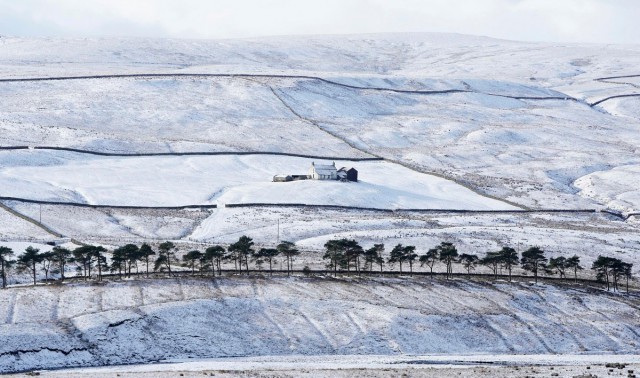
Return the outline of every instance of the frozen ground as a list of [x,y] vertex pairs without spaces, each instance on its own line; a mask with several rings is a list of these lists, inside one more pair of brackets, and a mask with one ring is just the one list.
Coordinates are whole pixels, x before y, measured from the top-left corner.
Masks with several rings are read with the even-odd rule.
[[3,372],[48,368],[144,363],[175,359],[250,356],[331,355],[530,354],[635,354],[640,346],[638,298],[578,288],[512,283],[490,283],[413,279],[235,278],[225,279],[147,280],[98,284],[70,284],[58,286],[16,288],[0,291],[0,321],[0,333],[4,341],[0,349],[0,366]]
[[[355,183],[309,180],[275,184],[272,179],[275,174],[307,174],[314,159],[273,156],[207,156],[133,157],[121,158],[88,156],[76,153],[25,150],[0,152],[0,163],[7,168],[0,168],[0,187],[4,196],[52,201],[73,202],[102,205],[159,206],[177,206],[219,203],[293,203],[385,208],[410,208],[500,210],[516,209],[516,207],[479,195],[464,187],[446,179],[413,171],[400,165],[381,161],[361,162],[335,161],[337,167],[356,166],[359,172],[359,181]],[[317,164],[330,164],[333,162],[316,160]]]
[[[584,175],[625,165],[640,164],[636,98],[610,100],[594,108],[586,104],[613,95],[638,93],[638,78],[595,80],[607,76],[632,75],[640,57],[639,46],[570,45],[516,42],[469,36],[437,34],[401,34],[348,36],[296,37],[227,41],[92,39],[67,40],[0,38],[0,77],[20,77],[128,73],[195,73],[283,75],[312,75],[348,85],[408,90],[465,90],[471,93],[436,94],[430,95],[356,89],[308,78],[189,77],[89,79],[85,80],[0,83],[0,92],[5,100],[0,107],[0,145],[51,145],[117,152],[218,151],[274,151],[350,157],[378,155],[425,172],[433,172],[458,180],[482,192],[534,208],[607,206],[592,200],[598,196],[581,196],[573,183]],[[536,98],[551,96],[559,100],[514,99],[508,96]],[[579,101],[562,100],[573,96]],[[640,205],[634,200],[632,210]]]
[[18,239],[42,240],[51,238],[51,235],[40,228],[8,212],[4,208],[0,207],[0,240],[14,240]]
[[572,377],[582,374],[611,375],[606,363],[619,363],[623,365],[623,369],[615,368],[614,373],[626,373],[630,370],[635,371],[640,367],[638,356],[568,355],[555,356],[551,355],[462,355],[431,355],[427,356],[286,356],[251,358],[213,359],[158,364],[94,368],[65,369],[58,371],[48,371],[40,372],[42,377],[95,377],[99,378],[122,377],[173,377],[177,374],[187,377],[199,377],[205,375],[224,377],[266,376],[275,378],[284,377],[393,377],[403,376],[420,377],[506,377],[511,378],[522,374],[532,377],[547,377],[551,376]]
[[[507,244],[522,251],[533,245],[539,245],[551,256],[578,254],[587,268],[600,254],[614,256],[635,264],[634,271],[639,271],[640,241],[637,225],[605,214],[464,214],[403,212],[389,213],[368,211],[290,208],[231,208],[204,210],[155,210],[97,209],[44,205],[41,210],[44,224],[67,237],[110,246],[147,242],[156,245],[165,240],[175,240],[183,253],[192,249],[203,249],[212,244],[229,245],[243,235],[251,236],[259,247],[271,247],[277,243],[279,221],[280,240],[296,241],[304,253],[295,260],[296,267],[307,265],[315,269],[323,269],[326,262],[321,259],[326,240],[337,238],[354,238],[367,248],[376,243],[385,243],[388,252],[395,244],[416,245],[419,255],[443,241],[454,242],[461,253],[470,253],[482,256],[487,252],[497,250]],[[8,201],[8,205],[24,214],[37,219],[40,214],[40,206]],[[18,239],[26,239],[30,234],[17,234]],[[1,227],[11,229],[11,223],[3,223]],[[489,272],[487,268],[479,267],[478,272]],[[439,263],[435,269],[442,272],[443,268]]]
[[[598,79],[602,77],[639,74],[640,46],[543,44],[444,34],[396,34],[205,41],[122,39],[29,39],[0,37],[0,78],[135,73],[250,73],[270,76],[102,78],[65,81],[0,82],[0,146],[61,146],[119,153],[206,151],[267,151],[350,158],[378,156],[389,160],[383,163],[343,163],[358,167],[363,183],[270,183],[276,173],[305,173],[311,159],[256,156],[115,158],[47,151],[0,151],[0,195],[118,205],[158,205],[227,202],[298,202],[379,207],[501,209],[512,207],[480,193],[532,208],[611,208],[630,213],[640,208],[637,190],[640,143],[637,98],[620,98],[589,106],[605,97],[639,92],[639,78]],[[207,368],[222,376],[260,375],[267,365],[271,376],[443,376],[550,376],[552,367],[474,366],[420,367],[392,363],[363,371],[348,358],[321,356],[366,356],[367,364],[399,362],[410,355],[463,355],[502,360],[513,354],[560,354],[568,359],[551,361],[561,376],[588,373],[583,363],[596,364],[590,372],[601,375],[608,373],[593,354],[636,354],[640,348],[638,298],[572,287],[478,282],[380,279],[342,280],[297,277],[289,279],[231,278],[217,280],[147,281],[18,288],[0,292],[0,370],[18,370],[244,356],[239,370],[229,372],[221,360],[191,366],[133,367],[142,376],[202,375]],[[67,237],[111,247],[131,242],[174,240],[182,252],[214,243],[228,244],[244,234],[254,237],[260,248],[289,238],[304,250],[294,264],[322,269],[321,246],[332,237],[356,238],[366,247],[374,243],[416,245],[420,253],[444,240],[455,242],[461,252],[483,254],[508,243],[520,250],[538,244],[551,256],[578,254],[587,268],[600,253],[638,264],[640,239],[635,218],[626,221],[603,214],[507,214],[391,213],[288,208],[235,208],[183,210],[98,209],[2,202]],[[46,250],[48,241],[67,242],[0,208],[0,243],[20,251],[30,244]],[[111,377],[129,369],[79,372],[69,374]],[[326,370],[322,362],[329,360],[343,370]],[[614,361],[627,358],[637,364],[637,356],[606,356]],[[307,75],[326,79],[283,77],[273,75]],[[428,94],[409,91],[466,91]],[[460,185],[424,173],[455,179]]]
[[605,204],[609,207],[625,213],[637,212],[640,208],[640,176],[640,165],[619,166],[609,170],[595,172],[581,178],[575,182],[575,186],[581,190],[580,195],[592,198],[597,201]]

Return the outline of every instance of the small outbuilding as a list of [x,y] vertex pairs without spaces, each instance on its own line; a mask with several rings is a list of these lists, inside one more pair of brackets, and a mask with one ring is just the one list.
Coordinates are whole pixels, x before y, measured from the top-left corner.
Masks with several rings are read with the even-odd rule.
[[273,176],[273,182],[286,182],[293,181],[293,179],[291,175],[280,174]]
[[358,172],[355,168],[351,167],[342,167],[337,173],[339,179],[343,181],[348,181],[357,182],[358,180]]

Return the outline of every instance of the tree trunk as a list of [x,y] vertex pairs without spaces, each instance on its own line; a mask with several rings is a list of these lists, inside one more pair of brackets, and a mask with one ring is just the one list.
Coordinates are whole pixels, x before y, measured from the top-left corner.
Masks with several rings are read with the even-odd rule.
[[626,280],[626,293],[629,294],[629,278],[627,275]]
[[34,287],[36,284],[36,266],[35,259],[32,264],[33,280]]
[[272,260],[270,257],[269,262],[270,277],[271,275],[272,277]]
[[6,288],[6,283],[5,266],[4,259],[0,260],[1,267],[2,283],[2,287],[3,289]]
[[149,278],[149,257],[147,256],[145,257],[146,263],[146,277]]

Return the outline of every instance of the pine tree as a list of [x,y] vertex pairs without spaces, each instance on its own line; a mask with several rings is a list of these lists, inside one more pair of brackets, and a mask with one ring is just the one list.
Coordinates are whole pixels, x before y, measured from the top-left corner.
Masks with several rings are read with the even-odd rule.
[[438,250],[439,259],[446,265],[447,271],[446,275],[448,280],[452,272],[452,263],[456,261],[458,254],[456,247],[452,243],[448,242],[443,242],[435,248]]
[[402,267],[403,263],[405,260],[405,250],[403,245],[401,244],[397,244],[392,250],[388,259],[388,263],[392,266],[396,263],[400,263],[399,264],[400,273],[402,274]]
[[160,244],[158,250],[158,256],[155,262],[154,267],[154,271],[162,270],[166,269],[171,276],[172,274],[171,267],[174,259],[176,259],[175,252],[176,247],[171,241],[167,241]]
[[507,269],[509,276],[509,281],[512,281],[512,268],[518,264],[519,260],[517,251],[513,248],[505,246],[498,252],[498,256],[499,262],[503,268]]
[[211,263],[212,269],[212,273],[214,276],[216,267],[220,276],[221,274],[221,262],[225,255],[225,248],[221,246],[217,245],[213,246],[207,248],[205,252],[204,258]]
[[17,262],[19,270],[24,271],[29,271],[32,273],[33,281],[33,285],[36,286],[36,281],[37,265],[42,261],[42,257],[38,249],[28,246],[24,253],[18,256]]
[[498,268],[500,267],[501,261],[501,257],[499,252],[489,252],[479,261],[481,265],[485,265],[491,269],[494,275],[494,279],[497,279],[498,273]]
[[183,255],[182,258],[184,266],[187,267],[191,268],[192,274],[193,275],[195,275],[195,271],[197,263],[202,259],[203,255],[200,251],[196,250],[192,250]]
[[421,266],[427,265],[430,269],[430,275],[433,280],[433,268],[435,264],[439,259],[438,250],[437,248],[433,248],[428,250],[426,254],[420,256],[419,259]]
[[254,244],[253,240],[249,237],[244,235],[239,238],[237,242],[229,246],[228,250],[238,256],[240,269],[241,270],[243,262],[244,262],[247,273],[248,271],[248,259],[255,251],[251,248]]
[[567,259],[566,264],[567,269],[573,269],[574,273],[574,281],[577,282],[577,270],[581,270],[585,269],[580,265],[580,258],[576,255],[573,256]]
[[522,268],[533,273],[535,278],[535,282],[537,283],[538,273],[540,269],[544,269],[546,266],[547,259],[544,255],[544,252],[539,246],[535,246],[528,249],[522,253],[521,264]]
[[364,252],[365,266],[365,270],[367,266],[370,273],[373,269],[373,265],[378,264],[382,273],[383,269],[384,260],[383,256],[384,248],[384,244],[374,244],[373,248],[368,249]]
[[52,250],[53,255],[53,259],[55,266],[56,271],[60,274],[61,281],[64,281],[65,277],[65,273],[67,264],[71,258],[72,253],[69,249],[59,246],[55,246]]
[[278,252],[286,257],[287,267],[287,273],[289,276],[293,268],[293,258],[301,253],[296,247],[295,243],[287,241],[282,241],[277,247]]
[[273,260],[276,256],[280,254],[280,251],[276,248],[261,248],[256,254],[256,258],[258,259],[265,260],[269,263],[269,267],[270,275],[272,275],[272,266]]
[[150,256],[152,256],[156,254],[148,243],[143,243],[139,249],[139,254],[144,261],[145,261],[146,267],[146,273],[147,279],[149,276],[149,260]]
[[328,268],[333,268],[334,272],[334,278],[337,274],[337,268],[339,263],[344,257],[344,253],[343,244],[340,240],[335,239],[327,241],[324,245],[325,249],[325,253],[323,256],[323,260],[329,260]]
[[479,263],[479,259],[477,255],[469,254],[461,254],[458,259],[458,262],[462,264],[465,269],[466,269],[468,274],[470,274],[471,270],[475,270],[475,266]]
[[568,267],[568,260],[566,257],[560,256],[561,257],[550,258],[549,261],[548,268],[553,272],[559,274],[560,278],[565,278],[566,274],[566,270]]
[[9,260],[9,257],[13,255],[14,251],[10,248],[5,246],[0,246],[0,273],[2,280],[2,289],[6,288],[7,284],[7,270],[14,262],[13,260]]

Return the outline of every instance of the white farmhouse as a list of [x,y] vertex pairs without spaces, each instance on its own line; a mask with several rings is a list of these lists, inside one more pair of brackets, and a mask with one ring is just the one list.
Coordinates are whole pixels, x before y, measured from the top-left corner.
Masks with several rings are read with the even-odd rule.
[[337,180],[337,169],[334,161],[332,165],[316,165],[313,161],[311,166],[308,175],[310,179],[317,180]]

